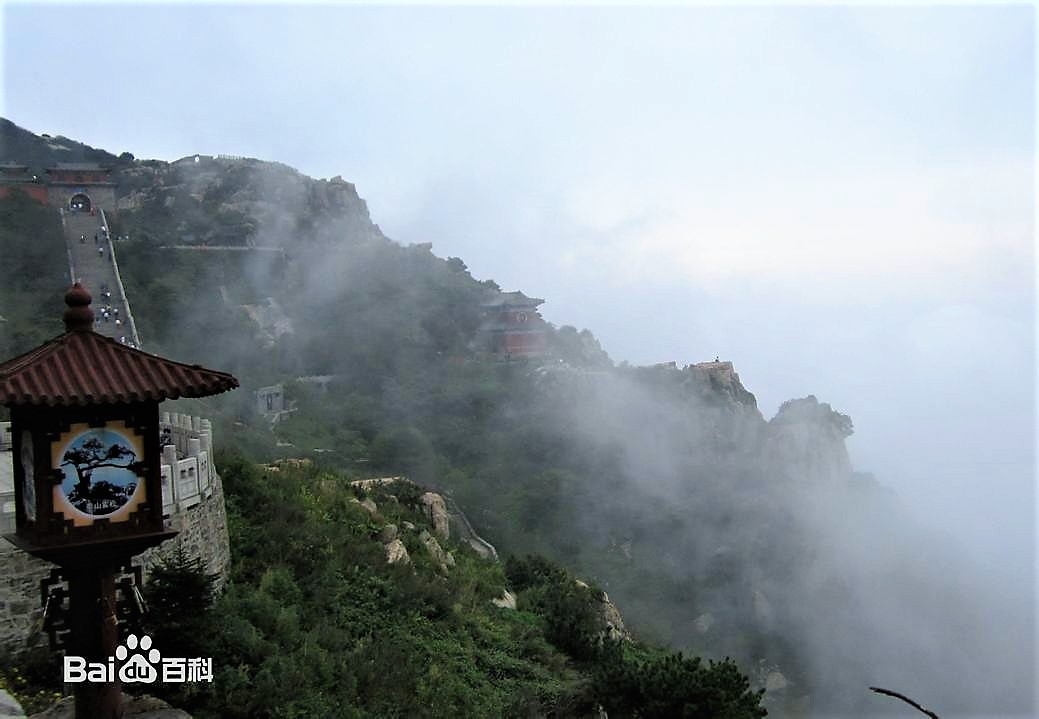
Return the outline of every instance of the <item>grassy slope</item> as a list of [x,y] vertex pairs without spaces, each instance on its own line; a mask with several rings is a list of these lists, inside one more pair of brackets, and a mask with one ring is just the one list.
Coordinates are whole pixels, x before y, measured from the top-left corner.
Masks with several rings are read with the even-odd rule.
[[[171,696],[177,705],[190,707],[196,716],[289,717],[335,716],[418,717],[590,716],[601,702],[616,716],[675,716],[752,718],[761,716],[758,697],[732,664],[705,665],[634,644],[623,647],[596,643],[595,589],[581,588],[567,571],[546,561],[511,563],[507,577],[502,565],[479,558],[468,548],[445,542],[457,561],[446,572],[431,559],[418,534],[429,523],[413,509],[420,490],[407,483],[371,493],[379,508],[373,515],[356,502],[357,492],[339,475],[309,467],[270,474],[243,460],[226,456],[220,458],[228,496],[234,565],[230,588],[202,622],[193,607],[190,631],[174,631],[174,637],[198,637],[183,650],[190,656],[211,654],[217,661],[215,683]],[[378,534],[389,523],[396,525],[413,561],[407,566],[388,565]],[[519,596],[519,610],[500,609],[490,602],[509,585]]]
[[0,324],[0,355],[5,358],[28,350],[63,331],[61,319],[63,309],[62,296],[68,285],[68,263],[59,215],[54,209],[42,206],[23,195],[16,193],[0,202],[0,315],[7,321]]

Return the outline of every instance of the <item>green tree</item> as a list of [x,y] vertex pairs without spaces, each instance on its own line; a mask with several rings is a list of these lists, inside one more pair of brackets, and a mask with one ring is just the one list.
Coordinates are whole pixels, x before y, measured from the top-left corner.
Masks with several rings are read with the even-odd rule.
[[640,647],[630,648],[614,642],[603,648],[593,681],[593,695],[612,717],[636,717],[640,719],[759,719],[768,713],[760,703],[765,690],[751,691],[748,680],[730,659],[705,664],[698,657],[685,657],[682,653],[654,654]]
[[205,656],[206,648],[205,637],[209,636],[214,625],[210,610],[213,604],[216,575],[208,573],[201,558],[190,556],[181,545],[163,556],[150,572],[144,593],[148,608],[145,626],[157,645],[166,655],[182,657]]

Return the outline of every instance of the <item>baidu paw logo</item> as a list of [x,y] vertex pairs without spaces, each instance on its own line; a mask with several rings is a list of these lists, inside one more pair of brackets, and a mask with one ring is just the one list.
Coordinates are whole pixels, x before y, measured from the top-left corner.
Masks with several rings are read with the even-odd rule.
[[116,648],[115,657],[122,664],[118,672],[119,680],[124,683],[154,683],[158,678],[158,671],[155,666],[159,664],[161,657],[160,652],[152,647],[152,639],[147,635],[142,635],[139,642],[135,635],[129,634],[124,643]]
[[63,658],[63,681],[67,683],[111,683],[117,681],[124,683],[154,683],[160,680],[160,666],[162,683],[213,682],[214,678],[212,658],[192,657],[188,658],[162,657],[159,651],[152,647],[153,640],[145,634],[139,638],[132,634],[127,636],[124,643],[116,647],[115,655],[106,662],[89,662],[81,656],[67,655]]

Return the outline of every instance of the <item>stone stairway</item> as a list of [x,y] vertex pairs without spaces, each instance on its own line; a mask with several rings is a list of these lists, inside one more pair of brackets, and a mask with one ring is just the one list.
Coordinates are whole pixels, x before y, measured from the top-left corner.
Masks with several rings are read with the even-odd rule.
[[[113,246],[105,230],[105,218],[103,212],[94,215],[87,212],[63,211],[63,222],[72,278],[83,285],[92,295],[96,332],[115,339],[125,338],[127,344],[134,344],[139,347],[139,340],[118,272],[118,268]],[[107,308],[108,312],[107,320],[104,312]]]

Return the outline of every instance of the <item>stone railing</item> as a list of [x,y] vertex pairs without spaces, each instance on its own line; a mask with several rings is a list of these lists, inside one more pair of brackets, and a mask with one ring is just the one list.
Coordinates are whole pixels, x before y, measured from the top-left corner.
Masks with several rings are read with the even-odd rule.
[[[66,242],[66,249],[69,273],[70,284],[74,284],[76,281],[75,271],[71,247]],[[64,208],[60,207],[58,209],[61,218],[63,233],[67,233],[67,223]]]
[[163,512],[167,517],[194,506],[212,496],[214,472],[211,461],[212,449],[212,430],[210,420],[184,414],[163,412],[160,421],[160,428],[163,445],[161,466],[163,499]]
[[111,261],[120,298],[125,309],[125,320],[129,326],[133,343],[135,347],[140,348],[141,344],[130,305],[127,299],[120,272],[105,213],[103,209],[100,209],[100,219],[106,240]]
[[16,509],[15,504],[15,494],[13,490],[0,492],[0,535],[11,533],[15,532],[15,513]]
[[[10,471],[7,466],[0,466],[0,535],[15,532],[15,497],[13,481],[13,467]],[[12,448],[11,422],[0,422],[0,452],[10,452]]]

